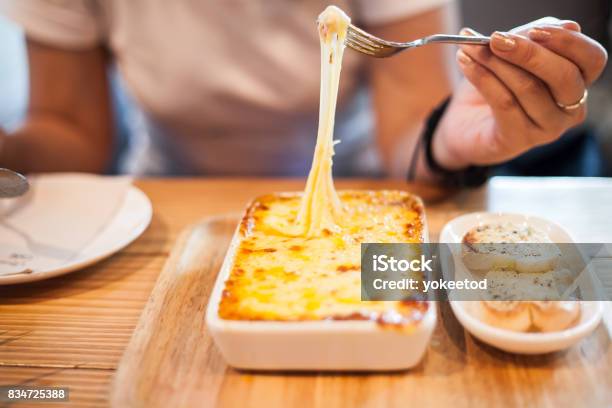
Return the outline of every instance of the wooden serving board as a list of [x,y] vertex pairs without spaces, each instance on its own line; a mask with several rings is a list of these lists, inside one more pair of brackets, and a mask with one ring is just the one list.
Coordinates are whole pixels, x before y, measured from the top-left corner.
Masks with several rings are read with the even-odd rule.
[[204,317],[209,295],[238,221],[237,216],[211,218],[186,229],[180,236],[165,266],[160,275],[138,323],[118,368],[111,392],[111,405],[117,407],[171,407],[212,406],[226,368],[224,361],[215,349],[211,338],[206,331]]
[[[466,333],[454,317],[447,303],[440,303],[438,324],[423,362],[414,369],[402,372],[377,374],[327,373],[258,373],[237,371],[228,367],[214,345],[205,327],[204,318],[207,302],[228,245],[237,223],[237,215],[206,219],[190,227],[182,233],[155,286],[118,368],[111,392],[111,405],[115,407],[214,407],[256,406],[275,407],[432,406],[472,407],[477,406],[532,406],[543,407],[612,406],[612,348],[607,330],[602,325],[588,338],[568,351],[540,356],[518,356],[502,352],[481,343]],[[437,228],[431,235],[438,236]]]

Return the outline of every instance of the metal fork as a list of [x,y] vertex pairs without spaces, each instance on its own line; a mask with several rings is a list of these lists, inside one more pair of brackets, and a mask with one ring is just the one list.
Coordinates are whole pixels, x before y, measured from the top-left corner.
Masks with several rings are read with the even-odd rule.
[[397,42],[387,41],[377,37],[351,24],[348,29],[346,43],[351,48],[357,51],[374,57],[381,58],[389,57],[407,49],[419,47],[427,44],[434,43],[468,44],[479,45],[487,45],[490,41],[490,37],[482,36],[469,36],[455,35],[437,34],[429,36],[410,42]]

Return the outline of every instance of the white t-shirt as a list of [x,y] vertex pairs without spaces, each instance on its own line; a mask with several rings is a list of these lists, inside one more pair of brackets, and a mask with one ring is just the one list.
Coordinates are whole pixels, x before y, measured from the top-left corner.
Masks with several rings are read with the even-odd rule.
[[[150,140],[148,153],[137,155],[136,173],[225,174],[258,175],[307,174],[316,136],[319,95],[320,51],[315,22],[318,15],[328,4],[328,0],[1,0],[3,12],[22,25],[30,38],[67,49],[82,49],[104,44],[111,50],[125,86],[141,108],[144,120],[139,122]],[[365,58],[354,52],[346,52],[343,66],[335,137],[344,141],[337,148],[337,167],[348,169],[361,160],[360,155],[371,142],[367,137],[372,132],[363,114],[366,98],[356,98],[359,78]],[[355,23],[377,24],[427,11],[451,0],[338,0],[333,3],[346,10]]]

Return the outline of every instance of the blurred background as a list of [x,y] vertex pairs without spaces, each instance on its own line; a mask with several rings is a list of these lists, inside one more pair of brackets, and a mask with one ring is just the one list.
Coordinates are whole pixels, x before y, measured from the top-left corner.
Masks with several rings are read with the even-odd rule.
[[[459,0],[463,24],[487,34],[495,30],[505,30],[523,23],[545,16],[553,16],[563,19],[571,19],[580,23],[584,32],[600,42],[609,50],[611,29],[610,20],[611,0],[515,0],[511,1],[491,0]],[[25,52],[23,33],[17,26],[0,15],[0,125],[9,130],[14,129],[23,117],[27,102],[28,87],[27,60]],[[590,92],[589,101],[589,118],[581,131],[593,132],[599,144],[598,148],[603,152],[605,172],[608,176],[612,175],[612,71],[609,64],[605,73]],[[147,139],[139,135],[133,122],[139,119],[134,113],[134,106],[123,90],[120,78],[112,69],[109,73],[113,87],[113,96],[116,124],[116,140],[114,159],[109,173],[130,172],[130,163],[125,160],[127,152],[137,150]]]

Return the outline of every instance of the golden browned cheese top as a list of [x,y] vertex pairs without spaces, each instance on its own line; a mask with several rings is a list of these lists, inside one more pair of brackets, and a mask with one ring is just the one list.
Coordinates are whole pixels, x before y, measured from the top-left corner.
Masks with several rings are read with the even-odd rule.
[[330,319],[347,320],[375,320],[384,324],[391,321],[407,323],[419,321],[427,308],[427,302],[362,302],[360,283],[360,246],[361,242],[378,243],[409,242],[418,243],[424,242],[423,208],[419,199],[405,192],[397,191],[343,191],[339,194],[345,213],[338,232],[324,231],[321,237],[293,236],[284,235],[282,225],[293,223],[300,207],[300,195],[296,194],[262,196],[255,200],[248,209],[240,227],[240,241],[218,311],[221,318],[233,320],[266,320],[285,321]]

